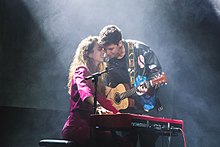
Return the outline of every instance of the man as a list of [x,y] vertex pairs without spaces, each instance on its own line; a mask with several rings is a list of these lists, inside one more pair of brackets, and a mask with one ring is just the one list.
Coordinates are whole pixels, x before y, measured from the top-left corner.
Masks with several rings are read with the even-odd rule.
[[[108,58],[110,58],[108,62],[107,62],[109,69],[114,69],[109,71],[107,78],[107,86],[114,88],[123,83],[127,91],[129,87],[136,87],[137,90],[132,94],[130,98],[126,99],[120,98],[116,100],[116,103],[121,104],[120,102],[127,100],[128,102],[128,106],[118,108],[121,113],[126,112],[157,116],[158,111],[163,110],[156,95],[158,88],[157,86],[150,86],[149,80],[153,78],[161,73],[161,66],[156,56],[152,50],[148,46],[141,42],[134,40],[124,40],[121,32],[119,28],[115,25],[107,25],[100,31],[98,44],[105,49]],[[141,147],[142,146],[154,147],[158,136],[153,130],[147,129],[138,129],[137,131]]]

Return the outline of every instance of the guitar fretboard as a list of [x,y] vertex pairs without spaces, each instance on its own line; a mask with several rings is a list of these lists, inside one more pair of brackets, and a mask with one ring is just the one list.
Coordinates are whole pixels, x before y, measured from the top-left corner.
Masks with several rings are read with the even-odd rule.
[[[120,94],[120,99],[122,100],[133,95],[138,89],[135,87],[125,92]],[[144,83],[139,86],[140,87],[141,86],[142,88],[142,86],[147,88],[151,87],[151,85],[149,81],[145,81]]]

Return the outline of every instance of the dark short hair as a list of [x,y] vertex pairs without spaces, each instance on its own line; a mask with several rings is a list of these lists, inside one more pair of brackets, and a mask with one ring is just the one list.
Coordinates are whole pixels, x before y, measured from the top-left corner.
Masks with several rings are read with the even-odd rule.
[[100,32],[99,37],[99,42],[98,40],[99,45],[103,46],[107,46],[113,44],[119,45],[118,44],[121,39],[122,41],[122,34],[119,28],[115,25],[108,25],[104,27]]

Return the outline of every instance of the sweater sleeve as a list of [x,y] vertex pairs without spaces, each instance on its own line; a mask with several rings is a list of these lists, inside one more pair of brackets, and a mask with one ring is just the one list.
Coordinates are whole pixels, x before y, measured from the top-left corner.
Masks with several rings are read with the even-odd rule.
[[83,101],[88,97],[93,96],[93,88],[94,90],[91,80],[85,80],[85,77],[89,75],[89,72],[87,68],[82,66],[79,67],[75,70],[74,79],[77,86],[77,88],[79,92],[80,97],[82,100]]
[[120,112],[112,105],[112,102],[104,97],[100,96],[99,98],[98,96],[98,101],[101,105],[103,107],[108,110],[113,112],[114,113]]

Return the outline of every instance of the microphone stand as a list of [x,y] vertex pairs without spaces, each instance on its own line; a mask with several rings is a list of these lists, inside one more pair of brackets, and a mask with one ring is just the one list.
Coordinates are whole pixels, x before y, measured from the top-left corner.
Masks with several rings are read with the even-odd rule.
[[[86,77],[85,76],[85,80],[93,79],[92,80],[92,81],[94,84],[95,91],[94,92],[94,114],[96,114],[97,104],[97,89],[98,77],[105,73],[106,73],[111,70],[113,69],[108,69],[108,68],[107,66],[105,70],[101,72],[97,72],[90,75]],[[91,127],[91,133],[90,131],[91,135],[90,133],[92,140],[92,144],[96,146],[97,142],[96,144],[97,141],[95,140],[97,139],[96,137],[96,133],[95,129],[96,131],[96,126],[92,124]]]
[[92,79],[92,81],[94,84],[95,91],[94,94],[94,115],[96,113],[97,105],[97,89],[98,77],[105,73],[109,72],[109,71],[113,69],[109,69],[107,66],[105,70],[101,72],[97,72],[90,75],[84,78],[87,80]]

